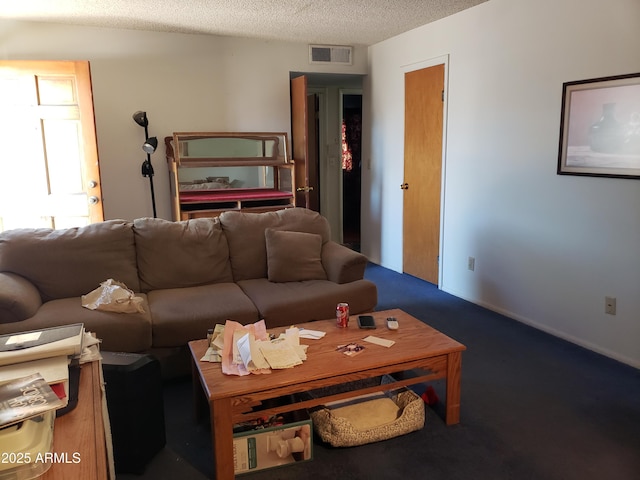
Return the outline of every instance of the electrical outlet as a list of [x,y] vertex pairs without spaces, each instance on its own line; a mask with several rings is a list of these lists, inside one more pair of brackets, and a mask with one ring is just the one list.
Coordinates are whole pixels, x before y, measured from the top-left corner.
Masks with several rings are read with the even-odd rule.
[[611,315],[616,315],[616,298],[614,297],[607,297],[609,296],[605,297],[605,313]]
[[468,256],[468,270],[473,271],[475,270],[475,258],[470,256],[469,258]]

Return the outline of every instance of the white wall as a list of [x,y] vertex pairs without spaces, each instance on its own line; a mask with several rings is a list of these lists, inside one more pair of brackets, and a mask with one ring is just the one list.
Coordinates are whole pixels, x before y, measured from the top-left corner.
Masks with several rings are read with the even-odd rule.
[[[370,74],[364,89],[368,96],[365,131],[370,134],[364,150],[364,174],[363,251],[374,261],[401,272],[402,261],[402,191],[398,188],[403,178],[403,71],[406,65],[448,55],[447,113],[441,289],[640,368],[640,181],[556,175],[562,82],[640,72],[640,2],[636,0],[494,0],[370,47]],[[604,297],[617,296],[617,316],[604,315]],[[467,257],[476,258],[475,272],[467,270]]]
[[160,33],[111,29],[90,28],[29,22],[0,21],[0,58],[7,60],[89,60],[91,68],[99,154],[103,187],[105,218],[132,219],[152,215],[149,181],[139,173],[145,155],[141,148],[145,133],[131,118],[136,110],[146,110],[149,120],[149,134],[159,138],[159,147],[152,157],[158,217],[171,219],[168,175],[164,153],[164,138],[176,131],[259,131],[290,132],[289,71],[329,73],[366,74],[366,49],[359,47],[354,48],[354,66],[328,66],[308,65],[308,44],[266,41],[214,36]]

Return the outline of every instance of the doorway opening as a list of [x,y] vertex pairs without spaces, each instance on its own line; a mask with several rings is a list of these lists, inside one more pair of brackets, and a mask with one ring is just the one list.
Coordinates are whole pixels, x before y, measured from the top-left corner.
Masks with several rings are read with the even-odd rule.
[[[301,140],[292,133],[292,150],[296,164],[296,177],[303,178],[303,172],[298,172],[299,168],[304,169],[306,183],[297,181],[296,189],[304,188],[309,190],[308,195],[317,191],[319,211],[329,222],[333,240],[355,249],[360,249],[360,209],[361,205],[360,174],[360,140],[352,148],[352,153],[356,153],[356,160],[347,175],[343,170],[342,137],[345,112],[351,119],[359,110],[360,118],[362,114],[362,91],[363,75],[290,72],[290,80],[293,92],[295,83],[302,83],[300,77],[306,78],[306,96],[317,96],[316,123],[317,131],[315,136],[318,142],[317,149],[311,149],[311,142],[307,141],[305,147],[300,149]],[[308,120],[302,121],[292,102],[292,132],[295,128],[299,130],[301,124],[308,124]],[[296,158],[296,151],[306,152],[304,159]],[[360,138],[361,125],[354,133]],[[345,240],[345,221],[349,230]],[[314,177],[309,175],[314,169],[318,174]],[[296,206],[304,206],[303,202],[296,201]],[[318,153],[314,161],[312,153]],[[307,133],[307,138],[315,137]],[[302,103],[299,99],[296,103]]]
[[341,93],[342,112],[341,164],[342,172],[342,220],[343,244],[356,251],[360,251],[361,211],[361,171],[362,95],[358,93]]

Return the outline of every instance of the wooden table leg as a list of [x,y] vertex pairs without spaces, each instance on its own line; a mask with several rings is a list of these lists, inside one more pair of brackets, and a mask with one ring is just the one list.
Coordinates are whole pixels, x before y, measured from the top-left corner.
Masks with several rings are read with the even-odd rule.
[[199,373],[194,361],[192,359],[192,382],[193,400],[195,421],[199,422],[203,419],[205,410],[207,403],[204,389],[200,378]]
[[215,476],[216,480],[229,480],[234,479],[233,429],[231,399],[221,399],[219,400],[210,400],[211,424]]
[[446,425],[453,425],[459,423],[460,419],[460,403],[461,389],[460,385],[461,381],[461,352],[455,352],[447,355],[446,401]]

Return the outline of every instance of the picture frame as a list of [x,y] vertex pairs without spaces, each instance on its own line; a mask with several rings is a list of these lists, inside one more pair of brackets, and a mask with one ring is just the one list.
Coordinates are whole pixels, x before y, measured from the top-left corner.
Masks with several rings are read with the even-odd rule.
[[557,174],[621,178],[640,179],[640,73],[565,82],[563,87]]

